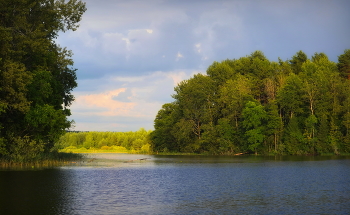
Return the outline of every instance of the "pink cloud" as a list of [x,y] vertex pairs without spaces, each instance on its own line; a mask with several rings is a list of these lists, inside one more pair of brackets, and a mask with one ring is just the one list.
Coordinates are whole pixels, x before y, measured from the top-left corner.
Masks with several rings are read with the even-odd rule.
[[126,87],[114,90],[100,93],[96,94],[82,95],[76,98],[75,106],[79,106],[79,109],[83,109],[88,112],[91,112],[91,114],[105,116],[113,116],[124,115],[122,116],[130,115],[136,104],[132,102],[123,102],[114,100],[119,94],[126,91]]

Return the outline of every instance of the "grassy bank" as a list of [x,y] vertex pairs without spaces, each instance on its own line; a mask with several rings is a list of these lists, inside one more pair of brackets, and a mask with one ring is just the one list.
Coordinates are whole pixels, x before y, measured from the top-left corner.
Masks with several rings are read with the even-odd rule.
[[83,159],[85,157],[81,154],[78,154],[62,152],[53,152],[51,153],[38,155],[36,158],[32,159],[24,159],[18,160],[4,157],[0,158],[0,168],[5,169],[16,169],[39,168],[43,168],[59,166],[68,165],[72,163],[75,163]]

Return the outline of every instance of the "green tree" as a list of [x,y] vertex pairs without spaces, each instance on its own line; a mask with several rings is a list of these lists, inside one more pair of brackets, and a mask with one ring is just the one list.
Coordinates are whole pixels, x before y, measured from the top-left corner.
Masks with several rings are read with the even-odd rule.
[[56,39],[60,31],[76,30],[83,14],[86,10],[85,3],[75,0],[63,1],[65,0],[13,0],[13,1],[0,1],[0,117],[1,121],[0,128],[2,143],[2,149],[0,155],[13,154],[17,152],[16,144],[38,144],[38,150],[49,152],[58,139],[72,123],[66,119],[70,114],[69,107],[74,99],[70,92],[77,86],[75,71],[72,67],[72,53],[56,44]]
[[83,147],[87,149],[88,149],[92,147],[94,147],[95,143],[94,136],[93,138],[93,134],[92,132],[88,132],[86,135],[85,140],[83,144]]
[[343,113],[342,118],[343,118],[342,122],[341,122],[344,129],[344,138],[343,140],[344,144],[344,148],[343,150],[347,152],[350,152],[350,82],[348,81],[344,84],[348,85],[344,87],[344,95],[346,95],[343,102]]
[[302,132],[298,116],[293,116],[295,117],[291,118],[286,126],[285,131],[283,135],[283,145],[282,147],[285,154],[298,155],[306,154],[307,153],[307,149],[305,147],[305,139]]
[[150,138],[152,142],[152,147],[155,152],[162,151],[166,148],[167,150],[174,151],[180,151],[179,147],[175,144],[176,140],[172,133],[173,128],[176,123],[177,117],[176,117],[178,110],[178,105],[175,103],[168,103],[163,105],[161,110],[159,110],[157,115],[154,121],[154,126],[155,130],[150,134]]
[[233,69],[228,63],[224,62],[218,63],[220,62],[215,62],[211,65],[210,65],[206,72],[208,75],[218,86],[224,83],[228,80],[233,78],[235,73],[235,72]]
[[339,151],[341,143],[342,135],[340,131],[339,126],[337,126],[333,118],[331,119],[330,132],[330,143],[331,149],[332,149],[334,154],[337,155],[339,154]]
[[246,139],[249,144],[247,148],[252,151],[254,151],[257,155],[257,150],[259,146],[263,143],[265,137],[264,130],[265,122],[264,122],[267,118],[267,114],[262,105],[258,104],[255,102],[249,101],[245,106],[245,107],[242,113],[243,119],[243,125],[245,129],[245,133]]
[[318,120],[316,116],[313,114],[306,118],[305,123],[305,127],[306,127],[304,135],[306,136],[306,142],[307,142],[309,147],[308,151],[314,154],[316,153],[315,148],[315,136],[316,126],[318,122]]
[[301,68],[304,62],[308,59],[306,54],[304,52],[300,51],[296,53],[292,58],[293,59],[289,61],[291,65],[292,70],[295,74],[299,74],[300,71],[301,73]]
[[194,126],[192,121],[182,118],[175,124],[173,128],[171,133],[175,138],[176,142],[175,142],[181,152],[200,152],[201,147],[201,143],[199,138],[196,138],[196,134],[197,133],[193,132]]
[[176,93],[172,96],[176,100],[183,115],[183,118],[191,124],[192,131],[198,139],[201,139],[202,129],[202,125],[209,123],[213,124],[216,117],[216,113],[214,112],[214,108],[215,88],[213,80],[209,77],[201,74],[197,74],[192,78],[188,80],[183,81],[174,89]]
[[239,144],[238,146],[239,140],[237,140],[238,136],[238,133],[236,129],[233,128],[235,127],[231,125],[229,119],[225,118],[222,118],[218,120],[218,125],[216,125],[216,130],[219,135],[218,141],[219,140],[218,152],[221,154],[233,154],[238,151]]
[[[272,100],[267,106],[267,117],[266,132],[267,138],[273,139],[273,141],[268,141],[272,143],[273,143],[273,149],[276,154],[278,151],[278,143],[280,140],[280,135],[282,131],[283,127],[283,124],[281,116],[280,117],[279,112],[277,104],[275,100]],[[271,151],[272,147],[269,147],[269,151]]]
[[289,114],[290,119],[291,118],[293,117],[295,113],[302,113],[303,111],[303,106],[302,108],[303,103],[302,98],[302,82],[298,76],[293,73],[287,77],[285,85],[278,91],[277,96],[277,101],[278,103],[284,111],[285,113]]
[[343,54],[338,57],[338,62],[337,66],[340,73],[342,77],[349,79],[350,79],[350,49],[346,49]]
[[229,80],[219,88],[219,97],[217,100],[219,104],[221,111],[223,117],[235,122],[236,131],[239,127],[239,118],[243,109],[245,100],[251,99],[251,87],[248,79],[242,75],[238,74],[235,79]]

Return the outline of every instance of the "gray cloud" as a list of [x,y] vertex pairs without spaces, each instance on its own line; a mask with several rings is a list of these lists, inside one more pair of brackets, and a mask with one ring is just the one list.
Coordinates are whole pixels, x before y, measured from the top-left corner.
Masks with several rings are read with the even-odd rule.
[[[68,45],[76,53],[75,58],[76,65],[79,69],[78,74],[80,78],[94,78],[110,74],[138,75],[154,71],[171,71],[177,69],[205,69],[212,61],[245,56],[258,49],[263,51],[272,60],[277,60],[278,57],[289,58],[301,49],[311,55],[315,52],[326,52],[333,61],[349,44],[350,30],[345,27],[350,17],[343,7],[350,5],[345,1],[295,1],[291,2],[279,1],[172,1],[150,1],[145,2],[133,1],[87,1],[88,11],[81,25],[81,30],[70,34]],[[201,44],[201,53],[194,48],[196,44]],[[181,60],[176,58],[179,52],[182,56]],[[64,43],[68,38],[62,38]]]
[[132,97],[132,93],[130,89],[128,89],[124,92],[122,92],[117,95],[119,96],[113,96],[112,99],[116,101],[127,102],[131,102],[130,98]]

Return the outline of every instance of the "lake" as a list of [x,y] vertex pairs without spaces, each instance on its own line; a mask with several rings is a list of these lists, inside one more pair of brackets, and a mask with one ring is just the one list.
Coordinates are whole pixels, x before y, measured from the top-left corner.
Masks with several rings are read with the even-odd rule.
[[85,162],[73,163],[68,166],[43,169],[15,170],[0,170],[0,214],[122,214],[350,214],[350,157],[341,157],[285,156],[281,157],[247,156],[171,156],[120,154],[89,154]]

